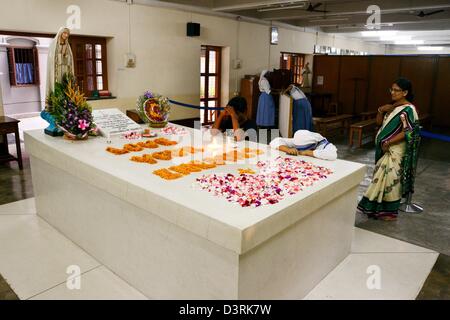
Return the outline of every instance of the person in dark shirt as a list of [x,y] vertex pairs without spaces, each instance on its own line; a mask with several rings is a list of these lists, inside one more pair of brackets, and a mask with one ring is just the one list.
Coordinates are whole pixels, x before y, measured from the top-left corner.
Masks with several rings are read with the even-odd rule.
[[[256,135],[257,127],[255,121],[248,119],[247,114],[247,103],[245,98],[239,96],[231,99],[228,103],[224,110],[220,114],[216,120],[213,126],[213,131],[225,132],[232,129],[236,141],[241,141],[247,138],[252,135]],[[253,128],[254,132],[248,132]]]

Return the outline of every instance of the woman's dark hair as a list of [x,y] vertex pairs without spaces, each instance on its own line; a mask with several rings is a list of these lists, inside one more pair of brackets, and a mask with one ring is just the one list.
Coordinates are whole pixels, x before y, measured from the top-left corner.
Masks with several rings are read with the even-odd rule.
[[247,103],[245,98],[240,96],[238,96],[233,98],[228,102],[228,106],[233,107],[235,111],[241,113],[245,114],[247,111]]
[[400,87],[403,91],[408,91],[406,98],[409,102],[412,102],[414,99],[414,95],[413,91],[412,84],[408,79],[404,78],[398,78],[394,83]]

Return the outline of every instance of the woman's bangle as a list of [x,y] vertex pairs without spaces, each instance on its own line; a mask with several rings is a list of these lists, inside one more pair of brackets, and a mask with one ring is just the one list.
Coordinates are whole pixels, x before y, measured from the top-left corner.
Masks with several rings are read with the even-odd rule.
[[382,114],[384,112],[380,111],[381,107],[380,106],[378,109],[378,113]]

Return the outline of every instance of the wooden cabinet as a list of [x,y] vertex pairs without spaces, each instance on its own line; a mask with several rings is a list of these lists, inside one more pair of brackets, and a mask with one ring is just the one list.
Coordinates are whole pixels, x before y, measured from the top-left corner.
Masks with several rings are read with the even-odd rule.
[[[449,76],[449,57],[444,55],[411,55],[381,56],[374,55],[370,56],[314,56],[313,93],[310,94],[314,116],[326,116],[326,103],[321,100],[324,95],[331,97],[328,101],[339,103],[339,113],[357,115],[372,111],[376,111],[378,107],[390,102],[391,97],[388,90],[397,78],[404,77],[411,81],[415,95],[414,104],[420,115],[429,115],[434,124],[445,127],[450,127],[450,114],[448,110],[450,81]],[[325,109],[320,107],[324,105]]]
[[293,82],[293,72],[289,70],[283,69],[276,69],[272,71],[271,71],[268,77],[268,79],[271,85],[272,90],[275,91],[280,91],[285,89],[290,86]]
[[[248,117],[256,121],[256,116],[257,112],[258,102],[260,94],[259,85],[259,75],[246,75],[241,81],[240,95],[246,99],[248,108]],[[272,95],[274,99],[276,107],[278,107],[279,96],[279,92],[283,89],[287,88],[292,82],[292,72],[288,70],[273,70],[267,77],[271,85],[272,91]]]
[[252,120],[256,120],[256,116],[258,104],[258,101],[260,94],[258,82],[259,82],[259,76],[253,75],[246,75],[241,81],[240,95],[246,99],[247,103],[248,112],[247,116]]
[[[450,60],[450,56],[440,56],[438,59],[438,69],[435,82],[434,89],[432,108],[430,112],[434,117],[432,118],[433,124],[440,126],[450,126]],[[422,90],[419,86],[414,89],[418,92]],[[421,109],[418,111],[424,113]]]

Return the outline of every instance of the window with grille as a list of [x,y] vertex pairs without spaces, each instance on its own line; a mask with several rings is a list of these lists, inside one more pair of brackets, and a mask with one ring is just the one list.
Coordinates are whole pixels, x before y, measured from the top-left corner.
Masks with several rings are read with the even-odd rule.
[[7,49],[8,58],[8,62],[10,81],[11,86],[24,86],[39,85],[39,66],[37,48],[33,47],[34,48],[16,47],[12,46]]
[[[221,47],[207,46],[201,46],[201,68],[200,72],[201,74],[200,83],[201,81],[200,90],[200,101],[201,106],[215,107],[219,107],[221,103],[220,99],[221,95],[221,55],[222,49]],[[201,114],[201,122],[204,124],[210,124],[214,122],[217,116],[217,111],[205,110]]]
[[95,92],[104,91],[108,91],[107,70],[106,38],[91,37],[71,36],[69,39],[74,57],[74,62],[75,76],[80,87],[87,97],[92,97]]
[[303,70],[305,59],[305,54],[289,53],[282,52],[281,55],[281,60],[280,65],[281,69],[284,69],[292,71],[294,83],[299,85],[303,83],[302,68]]

